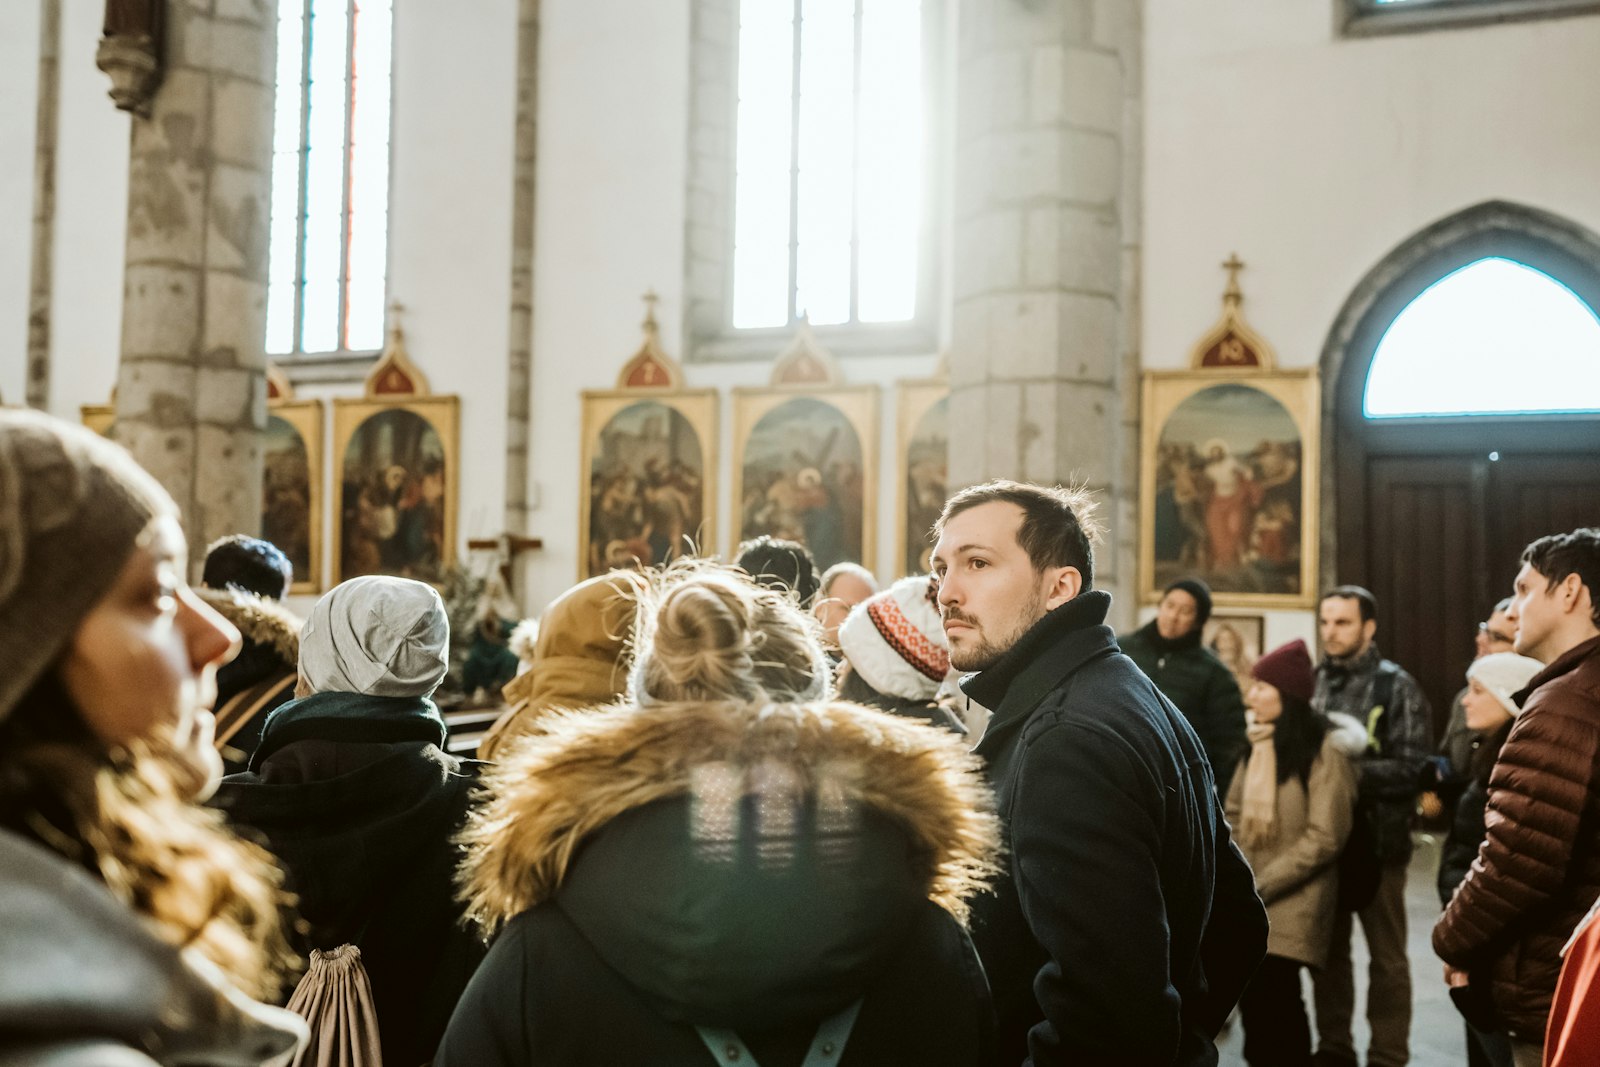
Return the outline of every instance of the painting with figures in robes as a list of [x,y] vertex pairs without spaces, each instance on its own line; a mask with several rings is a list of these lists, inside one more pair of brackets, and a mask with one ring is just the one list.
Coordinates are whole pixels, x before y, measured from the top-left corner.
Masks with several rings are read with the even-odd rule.
[[695,405],[696,397],[676,393],[669,399],[623,399],[624,406],[610,415],[588,443],[588,514],[583,535],[586,555],[584,577],[596,576],[616,567],[656,566],[696,552],[707,536],[706,447],[699,430],[678,404],[706,407],[705,421],[715,409],[709,404]]

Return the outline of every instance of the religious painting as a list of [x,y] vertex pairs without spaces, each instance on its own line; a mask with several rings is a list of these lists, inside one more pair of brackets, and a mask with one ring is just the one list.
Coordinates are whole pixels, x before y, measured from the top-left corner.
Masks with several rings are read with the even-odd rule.
[[897,470],[900,481],[898,514],[899,520],[897,575],[929,573],[933,528],[948,494],[948,384],[937,381],[903,383],[899,388],[899,459]]
[[1200,577],[1212,587],[1218,605],[1299,607],[1313,604],[1316,569],[1317,380],[1310,372],[1217,372],[1147,374],[1145,383],[1141,496],[1141,590],[1145,600],[1156,600],[1168,583],[1183,577]]
[[729,554],[740,541],[763,534],[804,543],[822,569],[847,560],[873,568],[877,500],[875,488],[878,391],[875,387],[838,387],[823,391],[776,387],[765,390],[735,390],[734,528]]
[[260,525],[261,537],[277,546],[289,559],[294,569],[293,594],[315,594],[321,590],[321,554],[323,403],[318,400],[270,400],[262,448],[263,469]]
[[1202,643],[1220,659],[1234,677],[1243,693],[1252,682],[1251,670],[1263,652],[1265,625],[1264,616],[1219,612],[1214,612],[1202,630]]
[[87,428],[100,435],[109,439],[113,438],[113,430],[115,422],[115,407],[114,402],[101,405],[80,405],[81,423]]
[[713,391],[642,392],[619,390],[584,393],[583,470],[587,492],[580,528],[580,578],[592,577],[617,567],[656,566],[685,555],[696,555],[711,543],[715,503],[715,446],[717,439],[717,394]]
[[334,519],[334,583],[361,574],[389,574],[437,583],[456,556],[456,502],[459,494],[458,443],[459,410],[457,397],[407,397],[400,395],[385,399],[335,400],[334,452],[338,485]]

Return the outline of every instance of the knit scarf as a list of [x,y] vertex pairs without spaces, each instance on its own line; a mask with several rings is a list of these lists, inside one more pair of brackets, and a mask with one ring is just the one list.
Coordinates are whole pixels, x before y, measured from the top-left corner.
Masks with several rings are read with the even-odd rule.
[[1243,790],[1239,833],[1241,842],[1248,847],[1256,847],[1271,842],[1276,832],[1277,762],[1273,740],[1275,723],[1251,723],[1248,728],[1248,737],[1252,745],[1246,769]]

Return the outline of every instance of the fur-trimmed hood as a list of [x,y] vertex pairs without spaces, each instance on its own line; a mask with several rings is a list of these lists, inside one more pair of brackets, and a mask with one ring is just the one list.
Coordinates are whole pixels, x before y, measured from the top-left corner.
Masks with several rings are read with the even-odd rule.
[[678,704],[553,713],[485,775],[488,793],[462,835],[468,850],[459,878],[469,917],[490,933],[533,906],[554,900],[607,961],[672,1017],[735,1019],[746,1025],[769,1024],[814,993],[862,979],[893,948],[919,906],[930,900],[964,923],[971,899],[998,871],[999,823],[977,760],[951,732],[845,703],[784,705]]
[[246,641],[270,649],[285,664],[292,666],[298,664],[300,631],[304,622],[279,602],[231,587],[226,589],[199,588],[194,590],[201,599],[236,627]]

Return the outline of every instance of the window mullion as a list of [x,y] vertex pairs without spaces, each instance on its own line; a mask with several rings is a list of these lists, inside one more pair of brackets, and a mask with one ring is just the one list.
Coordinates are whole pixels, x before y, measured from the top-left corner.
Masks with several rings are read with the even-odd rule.
[[794,0],[791,129],[791,141],[788,314],[791,326],[798,320],[800,310],[797,305],[798,267],[798,246],[801,95],[803,0]]
[[856,0],[854,15],[854,31],[852,77],[852,134],[850,272],[849,299],[849,323],[859,323],[859,299],[860,265],[859,260],[860,226],[861,140],[861,100],[864,0]]
[[296,353],[304,351],[303,332],[305,277],[305,255],[310,134],[311,61],[313,32],[312,11],[312,0],[303,0],[302,37],[300,143],[298,166],[298,185],[295,254],[296,258],[294,293],[294,313],[291,351]]
[[340,236],[340,268],[338,276],[337,332],[338,350],[348,350],[349,262],[350,236],[351,182],[353,147],[353,131],[352,127],[356,87],[355,52],[356,15],[360,0],[351,0],[346,7],[347,20],[345,69],[346,75],[344,134],[342,149],[342,174]]

